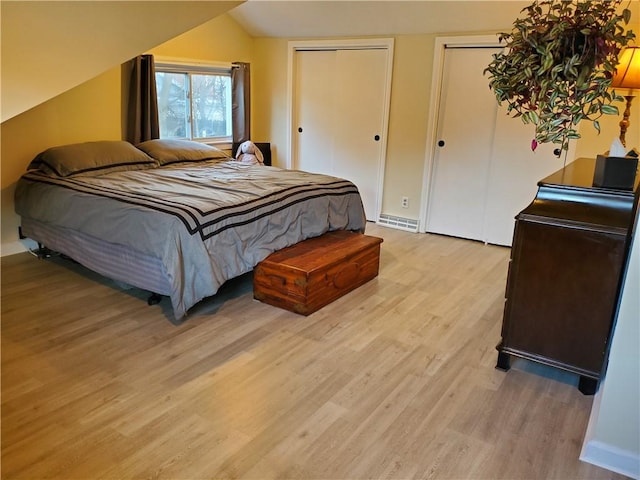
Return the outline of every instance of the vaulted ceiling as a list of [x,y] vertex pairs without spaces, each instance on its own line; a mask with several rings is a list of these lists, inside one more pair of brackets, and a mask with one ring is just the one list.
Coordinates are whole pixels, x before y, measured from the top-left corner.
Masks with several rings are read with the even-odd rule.
[[254,37],[281,37],[288,38],[384,35],[498,31],[509,28],[525,6],[529,5],[532,1],[510,0],[420,0],[352,1],[348,0],[332,1],[300,0],[294,1],[249,0],[228,13]]
[[[1,113],[4,121],[202,23],[226,12],[233,18],[253,37],[305,38],[381,36],[416,34],[453,34],[473,32],[494,32],[508,30],[521,11],[532,0],[322,0],[304,0],[192,1],[188,0],[106,1],[31,1],[1,0]],[[628,0],[632,10],[632,21],[637,27],[640,17],[640,0]]]

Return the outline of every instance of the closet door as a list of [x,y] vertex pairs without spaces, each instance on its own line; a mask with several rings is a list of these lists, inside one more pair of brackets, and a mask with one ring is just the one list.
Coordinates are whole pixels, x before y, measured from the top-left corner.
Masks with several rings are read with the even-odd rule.
[[334,122],[334,138],[333,175],[351,180],[358,188],[362,197],[367,220],[377,221],[377,207],[379,200],[380,166],[383,156],[382,143],[387,56],[387,50],[376,49],[366,50],[337,50],[337,70],[339,79],[336,90],[336,104]]
[[330,120],[333,118],[335,109],[336,59],[335,51],[297,51],[296,56],[296,68],[294,98],[297,99],[293,125],[294,129],[295,149],[293,168],[315,173],[333,174],[333,156],[334,146],[333,126]]
[[[488,78],[482,73],[499,48],[449,48],[445,50],[437,132],[437,137],[442,146],[436,147],[430,188],[426,231],[477,240],[498,245],[511,246],[516,214],[527,206],[536,194],[538,181],[564,166],[564,156],[561,160],[552,153],[558,145],[540,144],[534,153],[529,147],[534,136],[534,125],[524,125],[521,120],[507,116],[506,105],[498,107],[494,94],[488,87]],[[574,146],[572,141],[567,157],[573,159]]]
[[294,168],[307,171],[329,174],[350,180],[358,187],[362,197],[367,219],[377,221],[380,194],[379,189],[383,158],[383,135],[388,51],[384,49],[347,49],[326,51],[296,51],[296,63],[294,137],[296,138],[293,160]]
[[428,209],[427,231],[470,239],[483,240],[484,215],[489,169],[489,161],[493,140],[497,108],[495,99],[489,90],[487,81],[482,72],[490,62],[494,49],[455,48],[446,50],[445,54],[437,136],[438,146],[435,153]]
[[[534,125],[526,125],[519,120],[509,117],[506,113],[506,107],[504,104],[498,111],[492,153],[490,160],[487,189],[488,193],[485,208],[484,242],[511,247],[516,215],[531,203],[537,192],[537,182],[556,171],[564,167],[564,155],[560,159],[552,152],[559,146],[554,144],[540,144],[534,153],[530,148],[531,140],[534,136]],[[576,142],[572,142],[567,158],[572,158]]]

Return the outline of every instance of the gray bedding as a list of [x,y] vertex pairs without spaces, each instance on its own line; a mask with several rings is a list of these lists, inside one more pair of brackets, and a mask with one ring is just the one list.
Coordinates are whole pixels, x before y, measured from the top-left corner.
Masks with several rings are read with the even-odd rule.
[[38,171],[26,173],[18,183],[16,191],[16,212],[24,218],[70,229],[159,258],[171,289],[170,296],[175,317],[181,319],[190,307],[202,299],[215,294],[225,281],[247,272],[272,252],[327,231],[342,229],[365,231],[365,218],[358,190],[351,182],[333,177],[271,167],[244,165],[237,162],[216,160],[189,165],[110,173],[98,176],[53,177]]

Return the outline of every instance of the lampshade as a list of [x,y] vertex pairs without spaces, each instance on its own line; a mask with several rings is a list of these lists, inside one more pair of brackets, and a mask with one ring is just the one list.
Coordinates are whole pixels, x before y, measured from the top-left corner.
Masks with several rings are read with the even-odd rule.
[[611,87],[635,89],[640,89],[640,47],[636,46],[631,47],[627,47],[619,58],[617,70],[612,82]]

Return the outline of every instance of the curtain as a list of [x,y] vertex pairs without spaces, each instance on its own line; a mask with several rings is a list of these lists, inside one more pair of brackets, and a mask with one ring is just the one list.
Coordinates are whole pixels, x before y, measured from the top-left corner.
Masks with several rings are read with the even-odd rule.
[[250,139],[250,63],[234,62],[232,65],[231,79],[232,83],[232,116],[233,142],[237,143],[241,143]]
[[141,55],[131,60],[132,66],[129,94],[127,133],[127,141],[136,144],[146,140],[159,138],[159,128],[157,94],[155,79],[155,67],[153,55]]

